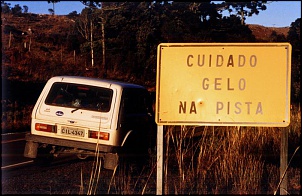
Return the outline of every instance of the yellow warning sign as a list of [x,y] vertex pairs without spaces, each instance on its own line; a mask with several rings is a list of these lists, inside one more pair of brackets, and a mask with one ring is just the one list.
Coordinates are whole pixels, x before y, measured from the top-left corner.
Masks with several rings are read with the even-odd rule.
[[290,84],[291,62],[291,45],[287,43],[208,43],[202,44],[198,43],[163,43],[158,46],[157,69],[156,104],[156,123],[159,125],[186,125],[241,126],[269,126],[284,127],[289,125],[290,119]]

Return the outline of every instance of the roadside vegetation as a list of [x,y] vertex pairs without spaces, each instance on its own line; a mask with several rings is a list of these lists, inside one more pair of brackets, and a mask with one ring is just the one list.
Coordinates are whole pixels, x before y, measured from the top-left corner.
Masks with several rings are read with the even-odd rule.
[[[291,123],[287,128],[261,127],[223,127],[203,126],[199,127],[189,126],[164,126],[164,155],[163,194],[270,194],[279,193],[280,171],[280,162],[281,134],[282,128],[289,132],[289,147],[288,152],[289,166],[286,172],[288,180],[287,191],[288,194],[299,194],[301,190],[300,179],[300,170],[301,158],[300,154],[301,122],[301,112],[299,106],[295,106],[292,110],[291,117]],[[156,194],[156,152],[150,154],[149,163],[139,168],[135,164],[122,163],[118,166],[111,176],[99,176],[100,183],[95,185],[92,194],[100,193],[121,194]],[[82,186],[82,193],[86,193],[88,186]]]
[[[9,84],[2,87],[2,133],[30,130],[30,117],[33,106],[46,81],[51,77],[57,75],[75,75],[113,79],[140,84],[155,90],[157,47],[159,43],[187,42],[200,42],[204,43],[219,42],[289,42],[292,46],[291,101],[292,105],[290,125],[286,128],[264,127],[212,127],[164,126],[164,194],[272,194],[277,190],[280,179],[280,145],[281,129],[286,129],[289,134],[289,159],[293,157],[288,169],[288,194],[301,194],[301,178],[300,174],[301,156],[300,142],[301,144],[300,75],[300,17],[292,22],[286,31],[277,29],[263,28],[245,24],[243,17],[235,12],[228,17],[224,17],[219,13],[230,6],[224,4],[214,5],[208,2],[176,2],[172,4],[165,2],[104,2],[101,9],[97,4],[91,4],[80,13],[72,12],[66,16],[56,16],[53,8],[51,15],[39,15],[28,12],[28,7],[16,6],[12,8],[8,3],[1,2],[2,66],[2,84]],[[103,176],[98,174],[99,164],[95,163],[90,169],[96,172],[84,173],[80,177],[79,194],[95,194],[99,193],[122,194],[156,194],[156,148],[150,152],[148,163],[140,167],[131,163],[120,163],[112,175]],[[265,3],[253,8],[263,12]],[[243,5],[243,9],[249,10],[250,2]],[[55,194],[66,194],[66,190]]]
[[[165,162],[166,176],[165,194],[220,194],[224,193],[231,194],[273,194],[277,189],[280,178],[280,172],[279,165],[281,141],[281,128],[261,127],[182,127],[178,130],[174,127],[168,127],[166,133],[166,140],[167,144]],[[285,129],[289,132],[289,159],[300,145],[301,116],[300,112],[293,112],[291,125]],[[288,194],[298,194],[301,188],[299,185],[300,179],[299,170],[300,160],[300,150],[291,163],[288,173]],[[199,137],[194,137],[194,134],[199,134]]]
[[[65,16],[58,16],[54,14],[36,14],[28,12],[30,8],[23,5],[16,5],[11,8],[9,3],[1,2],[2,36],[2,78],[19,81],[45,82],[54,75],[75,75],[114,79],[141,84],[150,88],[155,87],[157,54],[157,46],[161,43],[204,43],[227,42],[245,43],[250,42],[289,42],[293,45],[292,72],[292,91],[294,100],[299,100],[300,88],[300,18],[292,22],[289,27],[279,28],[266,28],[259,26],[245,24],[245,17],[252,17],[257,13],[265,12],[266,6],[271,6],[263,2],[224,2],[215,4],[210,2],[175,2],[171,3],[165,2],[104,2],[82,1],[88,6],[80,13],[72,12]],[[221,12],[227,10],[231,11],[229,16],[222,16]]]

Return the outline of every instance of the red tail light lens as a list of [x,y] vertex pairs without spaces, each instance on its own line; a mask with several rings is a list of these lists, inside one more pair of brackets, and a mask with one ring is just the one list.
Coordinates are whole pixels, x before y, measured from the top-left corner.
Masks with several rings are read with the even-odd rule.
[[40,131],[48,132],[57,133],[57,131],[56,126],[52,125],[44,124],[40,123],[36,123],[35,126],[35,130]]
[[89,138],[91,138],[98,139],[98,138],[102,140],[109,140],[109,135],[111,134],[104,132],[93,131],[89,130]]

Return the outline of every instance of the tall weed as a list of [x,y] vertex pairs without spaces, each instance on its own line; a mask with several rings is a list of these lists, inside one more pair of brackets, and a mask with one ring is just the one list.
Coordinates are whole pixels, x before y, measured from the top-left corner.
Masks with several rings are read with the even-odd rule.
[[[192,126],[164,126],[164,172],[163,179],[164,185],[163,194],[273,194],[277,187],[280,180],[280,158],[281,130],[286,129],[289,133],[289,159],[300,143],[301,115],[297,108],[293,108],[291,115],[291,122],[289,126],[285,128],[271,127],[262,127]],[[121,162],[118,166],[118,169],[112,175],[107,193],[122,194],[155,194],[156,190],[156,172],[154,172],[156,165],[156,152],[150,155],[150,160],[141,170],[133,165]],[[288,169],[288,193],[293,194],[300,193],[301,188],[300,181],[300,168],[296,165],[300,165],[300,152],[298,151]]]
[[[291,123],[287,128],[272,127],[221,127],[217,126],[213,127],[171,126],[167,126],[166,131],[165,140],[166,146],[164,150],[165,155],[164,180],[165,194],[219,194],[223,193],[236,194],[254,194],[273,193],[277,187],[280,177],[280,160],[281,130],[284,129],[289,132],[289,158],[300,144],[301,116],[299,109],[294,108],[291,114]],[[288,172],[289,189],[296,193],[302,188],[296,185],[300,178],[293,168],[297,168],[297,163],[300,164],[300,154],[297,153],[295,158]],[[297,189],[291,189],[292,185]]]

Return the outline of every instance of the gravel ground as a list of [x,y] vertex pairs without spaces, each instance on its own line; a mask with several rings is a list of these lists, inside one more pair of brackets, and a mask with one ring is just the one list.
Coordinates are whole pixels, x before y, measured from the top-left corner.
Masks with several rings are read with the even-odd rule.
[[[15,169],[12,169],[8,171],[2,171],[2,194],[81,194],[81,172],[82,170],[83,181],[83,185],[84,189],[82,193],[86,194],[92,168],[93,159],[85,161],[76,160],[49,166],[45,167],[32,165],[32,166]],[[106,175],[109,179],[108,182],[110,182],[109,174],[112,171],[106,170],[102,172],[102,175]],[[107,188],[106,189],[104,183],[99,187],[100,191],[105,192]]]
[[[62,160],[56,161],[49,166],[38,166],[34,164],[20,168],[18,168],[2,171],[2,194],[87,194],[92,171],[95,171],[93,158],[89,158],[85,160],[80,160],[76,158],[72,158],[71,160]],[[155,194],[155,180],[156,170],[153,174],[153,177],[149,179],[150,170],[145,168],[144,172],[148,175],[143,175],[135,169],[132,165],[130,168],[119,170],[116,172],[112,181],[113,170],[101,170],[97,188],[96,190],[92,189],[92,194],[96,193],[97,194],[108,194],[108,189],[110,188],[109,194],[141,194],[143,189],[145,194]],[[146,189],[144,191],[144,185],[148,184]],[[81,175],[83,180],[82,181],[83,185],[81,187]],[[93,184],[96,185],[96,179]],[[151,185],[152,189],[149,188]]]

